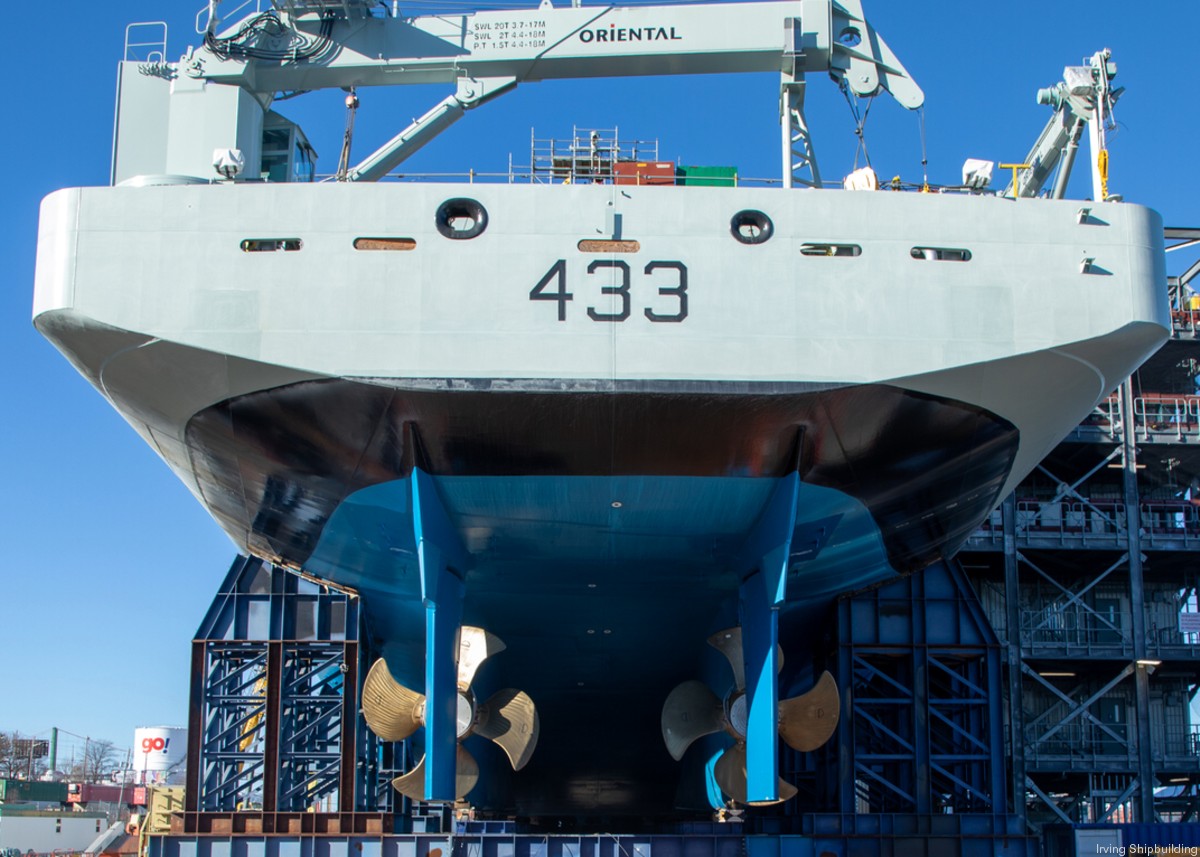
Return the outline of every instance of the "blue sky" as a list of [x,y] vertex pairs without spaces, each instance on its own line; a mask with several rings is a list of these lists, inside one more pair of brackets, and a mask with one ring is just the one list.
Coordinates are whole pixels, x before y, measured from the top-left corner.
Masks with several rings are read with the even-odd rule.
[[[202,0],[61,0],[55,3],[14,3],[4,10],[9,43],[0,58],[6,128],[0,139],[7,184],[0,209],[0,256],[8,273],[0,298],[1,402],[0,528],[7,558],[1,567],[0,730],[44,735],[54,726],[129,748],[135,726],[186,723],[189,641],[235,552],[231,543],[142,441],[29,324],[39,199],[60,187],[105,184],[108,180],[116,65],[130,21],[166,20],[171,58],[198,41],[192,26]],[[1050,114],[1033,100],[1037,89],[1057,83],[1063,67],[1110,46],[1126,93],[1117,108],[1118,132],[1111,139],[1110,190],[1160,211],[1168,225],[1200,226],[1197,180],[1200,120],[1193,79],[1200,4],[1181,0],[1146,7],[1118,0],[982,3],[941,0],[863,0],[868,16],[925,91],[930,180],[955,184],[963,159],[1021,160]],[[509,162],[528,164],[531,127],[542,137],[567,137],[573,127],[619,127],[623,137],[659,140],[661,158],[691,164],[738,165],[741,176],[778,177],[777,80],[756,76],[540,83],[527,85],[471,113],[406,165],[405,171],[503,171]],[[918,119],[884,98],[872,110],[865,137],[879,176],[921,180]],[[445,90],[423,87],[388,92],[363,90],[354,154],[359,159],[441,98]],[[810,118],[826,178],[841,178],[853,165],[854,141],[851,114],[834,87],[815,75],[809,88]],[[303,123],[327,173],[335,168],[344,120],[341,92],[286,103],[278,109]],[[1070,191],[1073,197],[1091,193],[1082,158]],[[1171,260],[1172,274],[1192,260]]]

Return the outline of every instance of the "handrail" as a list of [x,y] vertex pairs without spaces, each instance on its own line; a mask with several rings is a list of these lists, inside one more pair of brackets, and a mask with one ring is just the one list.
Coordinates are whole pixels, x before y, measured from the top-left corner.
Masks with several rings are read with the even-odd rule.
[[[168,28],[166,21],[152,21],[131,23],[126,27],[123,57],[124,61],[131,62],[161,63],[165,62]],[[131,41],[131,37],[138,28],[161,28],[161,37],[156,37],[151,41]],[[154,48],[144,54],[135,56],[130,54],[137,48]]]
[[1135,432],[1147,440],[1152,436],[1173,435],[1178,440],[1191,439],[1200,440],[1200,395],[1145,393],[1133,399],[1133,424]]
[[1125,506],[1124,502],[1103,500],[1085,501],[1074,498],[1063,498],[1055,501],[1027,498],[1017,500],[1016,531],[1019,535],[1039,534],[1076,535],[1112,535],[1124,532]]

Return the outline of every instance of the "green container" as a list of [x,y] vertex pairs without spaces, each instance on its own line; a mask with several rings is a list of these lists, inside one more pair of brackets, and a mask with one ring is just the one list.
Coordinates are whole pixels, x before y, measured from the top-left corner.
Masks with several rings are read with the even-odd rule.
[[21,802],[50,802],[65,803],[67,799],[67,784],[50,782],[30,781],[11,779],[0,779],[0,802],[12,803]]
[[687,186],[704,186],[733,187],[737,185],[737,168],[725,166],[679,166],[677,170],[677,184]]

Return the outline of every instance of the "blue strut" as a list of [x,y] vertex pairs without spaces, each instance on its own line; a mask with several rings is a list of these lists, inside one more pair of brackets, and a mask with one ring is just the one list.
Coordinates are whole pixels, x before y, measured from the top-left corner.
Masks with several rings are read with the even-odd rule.
[[751,530],[741,552],[743,568],[748,570],[739,589],[739,611],[741,621],[748,718],[746,732],[747,758],[747,801],[751,803],[777,801],[779,781],[777,747],[778,712],[778,609],[785,599],[788,562],[796,521],[800,480],[796,472],[779,481],[762,514]]
[[469,556],[441,501],[431,475],[414,466],[411,479],[413,522],[426,623],[425,688],[425,799],[451,801],[456,799],[457,723],[457,638],[462,619],[464,584],[460,576],[467,568]]

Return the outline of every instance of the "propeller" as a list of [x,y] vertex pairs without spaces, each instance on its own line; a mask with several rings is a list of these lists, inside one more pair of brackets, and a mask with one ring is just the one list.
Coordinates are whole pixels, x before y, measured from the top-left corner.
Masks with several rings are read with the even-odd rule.
[[[460,800],[475,786],[479,777],[478,763],[461,744],[469,735],[478,734],[491,740],[503,750],[515,771],[526,765],[535,749],[540,729],[536,706],[525,692],[509,688],[498,691],[481,704],[477,704],[471,685],[478,669],[485,659],[507,648],[498,637],[480,628],[464,625],[460,630],[457,667],[457,724],[456,795]],[[362,693],[363,714],[371,730],[383,741],[399,741],[409,737],[424,725],[426,697],[401,685],[392,676],[384,659],[380,658],[370,667]],[[424,800],[424,759],[423,755],[413,769],[393,780],[393,787],[412,800]]]
[[[746,742],[747,707],[741,629],[735,627],[713,634],[707,641],[725,656],[733,670],[735,684],[723,700],[702,682],[697,680],[685,681],[673,689],[665,701],[661,719],[663,738],[669,753],[677,762],[694,741],[706,735],[727,731],[736,742],[724,751],[714,766],[714,776],[722,791],[737,803],[747,803]],[[787,745],[799,751],[808,752],[825,744],[835,732],[839,716],[840,700],[836,682],[826,670],[808,692],[778,703],[778,733]],[[778,786],[779,801],[788,800],[797,793],[796,787],[780,778]],[[782,653],[778,660],[782,667]]]

